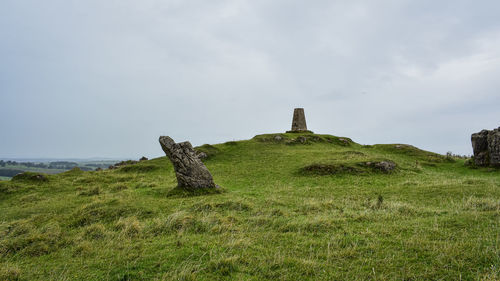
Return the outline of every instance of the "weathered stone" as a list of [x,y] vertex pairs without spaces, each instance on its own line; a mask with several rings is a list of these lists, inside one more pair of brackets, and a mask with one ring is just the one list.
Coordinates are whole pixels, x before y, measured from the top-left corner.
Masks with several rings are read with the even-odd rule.
[[175,143],[174,140],[167,136],[161,136],[159,139],[160,145],[167,156],[173,164],[178,183],[178,187],[187,189],[210,188],[215,188],[216,186],[213,181],[212,175],[210,173],[198,156],[190,143],[188,142]]
[[274,138],[275,141],[279,142],[283,140],[283,137],[279,135],[276,135]]
[[299,136],[297,139],[297,142],[301,142],[299,143],[304,144],[307,142],[307,138],[303,136]]
[[204,152],[197,152],[197,157],[202,160],[208,158],[208,155]]
[[485,166],[489,165],[488,139],[488,131],[486,130],[482,130],[481,132],[472,134],[471,136],[471,140],[473,149],[474,157],[474,161],[477,166]]
[[471,134],[471,140],[473,149],[474,157],[474,161],[475,165],[480,166],[500,166],[500,128],[492,130],[483,130],[477,133]]
[[389,173],[393,171],[396,168],[397,164],[391,161],[381,161],[379,162],[365,162],[364,165],[371,167],[371,168],[385,173]]
[[490,154],[490,165],[495,166],[500,166],[500,127],[496,129],[489,132],[488,137],[488,150]]
[[396,164],[394,162],[388,161],[383,161],[375,163],[374,167],[377,169],[386,173],[388,173],[392,171],[396,168]]
[[292,123],[291,131],[287,131],[287,133],[306,132],[311,132],[307,130],[307,128],[304,110],[303,108],[295,108],[294,111]]

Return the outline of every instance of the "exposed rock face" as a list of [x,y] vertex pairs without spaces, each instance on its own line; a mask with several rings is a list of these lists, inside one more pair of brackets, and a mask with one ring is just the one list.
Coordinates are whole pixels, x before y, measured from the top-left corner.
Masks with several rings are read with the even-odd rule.
[[500,166],[500,127],[496,129],[491,131],[488,135],[488,148],[490,155],[490,165],[496,166]]
[[471,140],[473,149],[474,157],[474,161],[477,166],[500,166],[500,127],[493,130],[483,130],[477,133],[471,134]]
[[167,156],[173,164],[179,187],[187,189],[210,188],[215,188],[216,186],[213,181],[212,175],[210,173],[198,156],[190,143],[188,142],[175,143],[174,140],[167,136],[161,136],[159,139],[160,145]]

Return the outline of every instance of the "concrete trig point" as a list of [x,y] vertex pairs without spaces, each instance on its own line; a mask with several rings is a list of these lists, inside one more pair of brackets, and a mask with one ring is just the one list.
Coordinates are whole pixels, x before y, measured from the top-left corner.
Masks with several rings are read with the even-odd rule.
[[294,111],[292,123],[291,131],[287,131],[287,133],[303,132],[307,132],[312,133],[311,131],[307,130],[307,128],[304,110],[303,108],[295,108]]

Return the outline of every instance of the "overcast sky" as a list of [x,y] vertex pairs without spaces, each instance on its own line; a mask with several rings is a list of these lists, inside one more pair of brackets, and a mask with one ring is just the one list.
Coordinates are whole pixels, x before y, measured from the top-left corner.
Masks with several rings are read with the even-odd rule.
[[315,132],[349,137],[361,144],[388,143],[408,143],[433,152],[471,154],[470,134],[485,128],[492,129],[500,125],[500,1],[373,0],[355,1],[232,0],[228,1],[183,0],[0,0],[0,157],[118,157],[163,156],[158,140],[159,135],[169,135],[177,141],[190,140],[194,145],[252,138],[256,134],[282,132],[290,129],[293,107],[304,107],[309,128]]

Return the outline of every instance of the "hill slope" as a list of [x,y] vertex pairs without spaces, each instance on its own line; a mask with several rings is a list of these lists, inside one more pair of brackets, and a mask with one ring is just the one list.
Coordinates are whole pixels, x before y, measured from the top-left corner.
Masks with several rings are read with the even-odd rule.
[[[325,135],[301,134],[258,135],[251,140],[199,147],[210,156],[204,161],[214,177],[215,182],[225,188],[223,193],[198,196],[188,196],[172,192],[176,182],[172,166],[165,157],[100,172],[85,172],[74,170],[45,178],[26,175],[0,183],[0,280],[277,280],[325,280],[358,279],[408,280],[413,279],[475,279],[498,280],[500,276],[500,172],[494,170],[465,168],[462,160],[455,160],[406,145],[384,145],[362,146],[348,139]],[[391,171],[380,170],[373,163],[394,162],[397,167]]]

